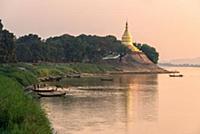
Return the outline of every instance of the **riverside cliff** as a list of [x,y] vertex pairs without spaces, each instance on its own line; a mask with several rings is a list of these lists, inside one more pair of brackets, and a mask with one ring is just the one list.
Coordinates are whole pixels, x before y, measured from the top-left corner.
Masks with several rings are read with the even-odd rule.
[[128,54],[127,54],[124,56],[120,57],[120,56],[116,58],[110,58],[102,61],[103,64],[106,64],[114,66],[118,68],[119,68],[119,73],[121,70],[121,73],[170,73],[170,72],[160,67],[156,64],[155,64],[150,60],[149,59],[143,52],[132,52]]

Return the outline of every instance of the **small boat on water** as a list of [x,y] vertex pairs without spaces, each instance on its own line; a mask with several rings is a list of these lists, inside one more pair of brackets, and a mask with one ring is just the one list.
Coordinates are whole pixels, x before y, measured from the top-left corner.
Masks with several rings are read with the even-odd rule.
[[113,78],[109,77],[105,77],[101,78],[101,81],[113,81]]
[[60,76],[51,76],[47,77],[40,78],[38,79],[42,82],[48,82],[59,81],[64,77]]
[[183,77],[183,75],[181,74],[171,74],[168,76],[173,77]]
[[77,73],[78,74],[74,73],[76,74],[67,74],[66,77],[69,78],[80,78],[81,76],[81,74]]
[[54,89],[50,89],[40,88],[38,89],[33,89],[34,92],[54,92],[56,90]]
[[124,87],[114,86],[79,86],[81,87],[76,87],[76,89],[81,90],[94,90],[92,91],[97,90],[101,91],[106,90],[104,91],[109,90],[114,90],[112,91],[123,90],[128,89],[128,87]]
[[39,96],[44,97],[60,97],[65,95],[66,93],[67,92],[55,91],[53,92],[48,92],[38,93]]

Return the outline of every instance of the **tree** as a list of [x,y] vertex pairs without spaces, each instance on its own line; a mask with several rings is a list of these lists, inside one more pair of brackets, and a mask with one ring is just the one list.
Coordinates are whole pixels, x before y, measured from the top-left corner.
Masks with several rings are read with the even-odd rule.
[[0,31],[2,31],[3,27],[3,25],[0,19]]
[[4,30],[3,29],[3,24],[1,23],[1,19],[0,21],[0,62],[3,63],[16,62],[15,49],[16,49],[15,46],[15,38],[14,34],[9,32],[10,31]]
[[43,42],[42,42],[40,37],[38,35],[34,34],[31,34],[23,36],[19,38],[18,38],[16,42],[17,50],[16,55],[17,53],[17,58],[19,61],[28,62],[35,62],[44,61],[45,59],[45,53],[46,55],[45,46]]
[[152,47],[146,44],[142,44],[142,45],[139,43],[138,43],[134,45],[136,46],[136,47],[146,54],[146,55],[153,63],[157,64],[159,59],[159,54],[154,47]]
[[[49,56],[53,58],[57,62],[70,62],[74,60],[72,59],[76,57],[73,56],[73,53],[76,53],[75,48],[73,48],[74,40],[74,36],[69,35],[65,34],[65,35],[55,37],[51,37],[47,39],[45,43],[46,43],[47,47],[50,48],[50,54]],[[51,51],[52,50],[54,51]]]

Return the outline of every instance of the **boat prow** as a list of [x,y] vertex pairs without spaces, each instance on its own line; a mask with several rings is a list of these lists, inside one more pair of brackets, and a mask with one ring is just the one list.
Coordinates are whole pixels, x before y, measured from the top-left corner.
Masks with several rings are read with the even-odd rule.
[[54,89],[33,89],[34,92],[54,92],[56,90]]
[[183,77],[183,74],[170,74],[169,77]]
[[66,94],[66,92],[56,91],[54,92],[46,92],[38,93],[39,96],[44,97],[59,97],[67,95]]

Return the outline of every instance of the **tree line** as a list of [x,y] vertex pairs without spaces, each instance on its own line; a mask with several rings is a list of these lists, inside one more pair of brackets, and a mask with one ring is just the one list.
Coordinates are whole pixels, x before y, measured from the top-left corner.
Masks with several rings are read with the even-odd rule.
[[94,36],[81,35],[76,37],[74,36],[68,35],[66,34],[61,36],[55,37],[51,37],[45,40],[43,40],[37,35],[31,34],[20,37],[16,41],[16,54],[18,61],[23,62],[96,62],[106,56],[110,54],[114,54],[113,55],[125,53],[127,51],[126,48],[121,45],[120,41],[119,41],[113,36],[108,36],[104,37]]
[[[30,63],[44,62],[88,62],[92,63],[97,62],[106,56],[111,55],[120,55],[122,56],[130,52],[128,48],[121,44],[121,43],[116,37],[109,35],[104,37],[87,35],[81,34],[83,35],[75,36],[69,35],[67,34],[59,36],[47,38],[48,39],[44,40],[42,38],[35,34],[24,35],[24,36],[17,38],[13,34],[6,30],[4,30],[0,20],[0,63],[21,62],[32,62]],[[135,44],[138,48],[144,52],[149,58],[151,60],[155,63],[157,63],[159,54],[156,51],[156,49],[146,44]]]
[[0,62],[3,63],[12,62],[16,62],[16,53],[15,38],[14,34],[9,32],[8,30],[4,30],[3,27],[3,26],[0,19]]

